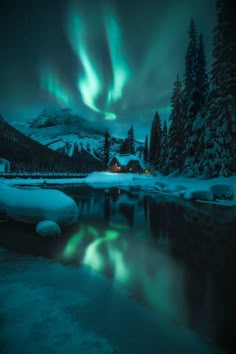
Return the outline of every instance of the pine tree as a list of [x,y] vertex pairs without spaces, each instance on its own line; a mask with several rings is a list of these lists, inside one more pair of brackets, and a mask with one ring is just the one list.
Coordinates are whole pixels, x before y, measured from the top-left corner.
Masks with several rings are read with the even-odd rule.
[[132,124],[131,127],[128,132],[128,153],[133,154],[135,154],[134,141],[134,132]]
[[128,154],[128,140],[127,138],[122,141],[119,149],[119,153],[122,154]]
[[183,160],[184,138],[184,123],[183,100],[183,94],[182,83],[177,74],[177,78],[174,84],[173,93],[171,99],[171,110],[170,119],[171,123],[169,131],[169,136],[168,143],[169,147],[168,156],[168,172],[170,173],[177,169],[182,170]]
[[120,146],[119,152],[121,153],[119,154],[135,154],[134,141],[134,130],[132,124],[130,128],[128,131],[127,138],[123,140],[123,141]]
[[109,162],[110,156],[110,135],[108,131],[106,130],[104,134],[104,150],[103,163],[105,168],[107,167]]
[[236,168],[236,90],[236,46],[234,34],[236,29],[236,20],[233,1],[229,0],[216,0],[217,12],[217,24],[214,30],[213,55],[214,60],[211,75],[211,89],[207,109],[205,133],[205,151],[203,167],[203,172],[205,176],[212,177],[220,175],[229,176]]
[[[196,158],[196,149],[198,145],[198,140],[203,128],[203,120],[200,112],[201,106],[203,103],[201,98],[200,89],[205,83],[205,73],[204,50],[202,36],[198,47],[197,42],[196,27],[193,19],[191,19],[189,30],[189,42],[185,62],[185,73],[184,104],[184,155],[183,173],[188,176],[193,176],[198,174],[199,161]],[[204,82],[199,82],[204,76]]]
[[194,94],[194,90],[196,86],[197,68],[197,46],[196,31],[196,27],[195,22],[193,18],[191,18],[189,29],[189,42],[186,55],[185,58],[185,94],[187,99],[190,100],[192,99],[192,95]]
[[144,152],[144,161],[147,163],[149,159],[148,144],[148,137],[147,135],[145,139]]
[[168,169],[168,135],[167,124],[165,120],[164,122],[162,132],[161,145],[160,162],[160,169],[162,173],[166,174]]
[[197,51],[197,71],[196,82],[195,109],[195,117],[194,117],[191,131],[192,153],[192,160],[191,171],[192,175],[197,176],[202,174],[202,162],[204,158],[204,141],[205,127],[206,107],[206,103],[208,98],[209,90],[209,86],[207,70],[207,65],[205,55],[203,37],[200,33],[198,46]]
[[198,98],[199,105],[199,109],[203,108],[207,98],[208,94],[209,85],[207,71],[207,64],[205,56],[205,52],[204,48],[203,37],[202,32],[199,37],[199,40],[197,52],[197,69],[196,86],[198,91],[199,99]]
[[150,141],[149,156],[149,162],[154,166],[157,168],[159,167],[160,159],[161,136],[161,128],[160,117],[157,111],[152,122]]

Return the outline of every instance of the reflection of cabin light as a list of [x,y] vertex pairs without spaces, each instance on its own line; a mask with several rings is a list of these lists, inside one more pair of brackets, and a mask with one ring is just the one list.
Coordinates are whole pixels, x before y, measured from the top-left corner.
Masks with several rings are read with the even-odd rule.
[[132,168],[128,169],[131,171],[132,171]]

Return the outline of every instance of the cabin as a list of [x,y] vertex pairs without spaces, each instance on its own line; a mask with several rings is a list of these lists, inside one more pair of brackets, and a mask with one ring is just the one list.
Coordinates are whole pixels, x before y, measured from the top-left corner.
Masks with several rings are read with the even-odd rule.
[[108,164],[108,169],[110,172],[117,173],[123,173],[127,172],[134,173],[145,173],[146,169],[144,163],[141,159],[134,155],[130,154],[117,154],[112,157],[112,158]]
[[3,158],[0,158],[0,173],[10,172],[11,166],[10,161],[7,160]]

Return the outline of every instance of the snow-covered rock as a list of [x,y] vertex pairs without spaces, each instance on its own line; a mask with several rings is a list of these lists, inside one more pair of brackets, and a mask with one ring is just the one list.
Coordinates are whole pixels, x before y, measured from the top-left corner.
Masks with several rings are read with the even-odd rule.
[[214,196],[212,190],[211,191],[208,187],[207,189],[198,189],[200,190],[194,189],[190,189],[185,192],[183,196],[185,198],[183,199],[192,200],[201,200],[212,201],[214,200]]
[[46,220],[51,220],[57,223],[61,226],[65,226],[73,224],[78,220],[78,208],[74,200],[61,191],[45,189],[23,189],[0,185],[0,209],[5,211],[8,216],[18,221],[29,223],[37,223]]
[[60,236],[61,234],[61,229],[59,225],[56,222],[48,220],[47,220],[39,222],[36,226],[36,231],[40,236],[45,237],[53,237]]
[[215,198],[218,199],[225,199],[232,200],[234,196],[234,193],[233,186],[229,184],[216,184],[211,186],[211,189],[213,193]]

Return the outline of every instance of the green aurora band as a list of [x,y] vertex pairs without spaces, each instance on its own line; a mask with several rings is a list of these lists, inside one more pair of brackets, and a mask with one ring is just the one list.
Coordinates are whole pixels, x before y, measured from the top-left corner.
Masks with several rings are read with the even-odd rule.
[[71,102],[70,97],[68,93],[62,86],[60,82],[60,80],[50,67],[45,66],[41,71],[40,80],[41,88],[48,91],[49,93],[54,95],[59,102],[64,104],[68,106]]
[[105,17],[105,25],[108,44],[109,48],[113,72],[113,78],[114,82],[108,92],[107,101],[108,104],[114,103],[122,97],[123,91],[125,85],[128,81],[130,76],[130,71],[127,63],[124,58],[122,45],[122,41],[121,30],[117,19],[113,16],[108,13]]
[[103,88],[102,81],[98,73],[98,71],[94,63],[93,63],[86,47],[85,35],[85,25],[83,19],[77,13],[76,9],[72,9],[69,14],[68,36],[72,47],[76,54],[78,59],[81,63],[83,67],[84,71],[84,75],[79,75],[77,86],[80,92],[84,104],[97,113],[103,114],[106,120],[111,120],[116,119],[116,114],[99,108],[96,103],[96,101],[101,93]]

